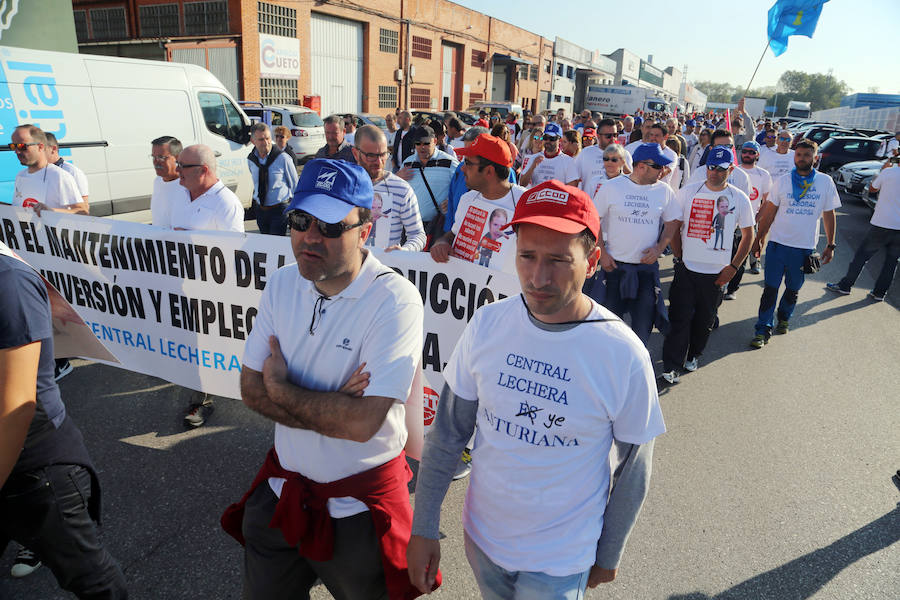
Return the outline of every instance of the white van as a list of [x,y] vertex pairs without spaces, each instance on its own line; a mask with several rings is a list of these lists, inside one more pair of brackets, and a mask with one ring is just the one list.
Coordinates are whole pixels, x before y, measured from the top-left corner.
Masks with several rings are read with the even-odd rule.
[[[218,80],[205,69],[187,64],[46,51],[0,46],[0,143],[4,146],[10,142],[13,129],[19,124],[30,123],[55,134],[61,145],[86,143],[86,147],[62,148],[60,154],[83,170],[88,177],[90,213],[99,216],[148,209],[155,174],[150,157],[152,139],[165,135],[176,136],[185,146],[203,142],[216,152],[218,177],[249,207],[252,194],[252,182],[247,164],[250,121]],[[11,203],[15,176],[22,168],[13,151],[0,152],[0,202]]]

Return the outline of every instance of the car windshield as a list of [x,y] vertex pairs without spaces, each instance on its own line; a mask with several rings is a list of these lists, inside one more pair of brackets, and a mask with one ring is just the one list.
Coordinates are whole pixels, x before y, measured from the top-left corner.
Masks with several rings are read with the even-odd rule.
[[319,115],[313,112],[298,112],[294,113],[291,113],[291,120],[294,125],[300,127],[321,127],[324,125],[322,120]]
[[383,129],[387,128],[386,120],[382,117],[378,115],[365,115],[365,118],[372,122],[376,126]]

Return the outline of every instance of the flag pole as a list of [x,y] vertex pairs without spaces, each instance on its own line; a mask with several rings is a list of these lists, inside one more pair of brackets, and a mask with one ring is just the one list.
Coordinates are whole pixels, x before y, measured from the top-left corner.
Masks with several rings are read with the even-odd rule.
[[756,67],[753,73],[742,97],[746,97],[747,94],[757,73],[762,61],[764,58],[767,50],[769,46],[770,41],[768,38],[762,54]]

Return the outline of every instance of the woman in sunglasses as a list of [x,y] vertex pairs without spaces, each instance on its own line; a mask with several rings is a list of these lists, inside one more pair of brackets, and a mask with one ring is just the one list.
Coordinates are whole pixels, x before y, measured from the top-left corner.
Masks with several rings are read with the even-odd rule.
[[610,180],[615,178],[622,174],[626,163],[625,152],[624,147],[618,144],[611,144],[603,152],[603,162],[604,172],[595,176],[588,181],[584,189],[592,198],[596,195],[602,185]]

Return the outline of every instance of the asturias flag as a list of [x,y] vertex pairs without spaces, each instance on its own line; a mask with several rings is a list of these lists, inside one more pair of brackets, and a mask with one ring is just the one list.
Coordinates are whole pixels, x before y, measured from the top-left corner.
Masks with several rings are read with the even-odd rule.
[[802,35],[812,38],[823,4],[829,0],[777,0],[768,13],[768,29],[769,45],[776,57],[786,50],[789,36],[796,35]]

